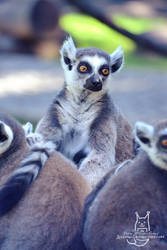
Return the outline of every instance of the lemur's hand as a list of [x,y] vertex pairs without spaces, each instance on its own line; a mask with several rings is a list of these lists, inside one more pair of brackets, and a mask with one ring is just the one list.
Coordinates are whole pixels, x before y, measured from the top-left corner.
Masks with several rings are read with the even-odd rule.
[[34,146],[35,144],[43,141],[43,136],[39,133],[33,132],[33,125],[29,122],[28,122],[24,125],[23,126],[23,130],[24,128],[27,143],[30,148]]

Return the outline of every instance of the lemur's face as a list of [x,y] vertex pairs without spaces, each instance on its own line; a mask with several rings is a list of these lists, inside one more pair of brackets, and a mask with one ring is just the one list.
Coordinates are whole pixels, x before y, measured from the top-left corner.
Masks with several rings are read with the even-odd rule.
[[74,82],[78,82],[79,85],[86,89],[93,91],[100,91],[106,82],[107,79],[108,81],[111,71],[110,73],[110,68],[109,63],[106,59],[106,58],[95,55],[93,56],[85,55],[76,60],[76,64],[74,65],[73,74],[73,80]]
[[153,163],[157,166],[166,170],[167,170],[167,121],[162,121],[164,122],[160,122],[157,126],[152,126],[142,122],[137,122],[135,126],[135,134],[137,142],[140,144],[142,149],[146,152]]
[[12,142],[13,138],[13,133],[11,128],[6,124],[2,121],[0,121],[0,155],[4,153],[10,146]]
[[120,47],[111,55],[108,54],[101,50],[94,48],[90,48],[76,49],[74,43],[70,37],[63,45],[61,51],[61,60],[64,71],[66,83],[69,86],[74,86],[78,87],[82,89],[87,89],[94,92],[100,91],[106,88],[111,77],[111,75],[120,69],[122,65],[123,61],[123,53]]

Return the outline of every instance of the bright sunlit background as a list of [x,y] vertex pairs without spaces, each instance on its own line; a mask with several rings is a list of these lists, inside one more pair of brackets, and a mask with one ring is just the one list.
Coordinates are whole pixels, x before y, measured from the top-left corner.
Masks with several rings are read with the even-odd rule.
[[[114,30],[110,28],[106,25],[91,17],[83,14],[72,13],[65,15],[60,18],[60,26],[67,32],[73,36],[77,43],[79,47],[85,47],[94,46],[104,50],[110,53],[118,46],[121,45],[125,53],[126,59],[126,63],[132,65],[141,66],[149,64],[154,67],[167,68],[167,59],[162,57],[158,55],[150,56],[146,53],[141,55],[139,54],[136,55],[137,46],[135,42]],[[136,34],[141,34],[146,32],[153,31],[161,26],[167,25],[167,18],[160,17],[154,18],[141,18],[131,17],[126,15],[114,14],[112,17],[115,23],[119,26],[127,30]]]

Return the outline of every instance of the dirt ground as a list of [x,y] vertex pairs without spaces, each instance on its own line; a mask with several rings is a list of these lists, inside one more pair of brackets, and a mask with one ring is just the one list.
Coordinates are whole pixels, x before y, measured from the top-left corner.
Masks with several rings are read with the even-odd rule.
[[[59,62],[53,62],[43,61],[40,59],[29,56],[5,55],[0,55],[0,108],[1,112],[6,112],[24,120],[37,121],[41,118],[51,102],[56,92],[63,85],[63,74]],[[124,114],[133,125],[136,120],[141,120],[152,123],[167,118],[167,72],[148,68],[129,68],[125,66],[121,72],[113,76],[113,80],[111,83],[111,93],[113,98]]]

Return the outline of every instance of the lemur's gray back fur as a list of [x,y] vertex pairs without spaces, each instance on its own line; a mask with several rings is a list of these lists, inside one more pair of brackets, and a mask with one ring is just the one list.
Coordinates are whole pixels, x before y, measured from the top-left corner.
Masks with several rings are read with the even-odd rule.
[[[134,132],[136,140],[142,148],[135,159],[123,163],[113,171],[111,170],[105,177],[87,197],[83,213],[80,233],[87,249],[94,250],[108,250],[122,249],[127,250],[132,249],[136,250],[141,249],[162,250],[167,249],[167,239],[166,235],[167,221],[167,213],[166,215],[167,205],[166,199],[167,193],[167,120],[161,122],[154,126],[141,122],[136,123]],[[146,217],[149,212],[150,218],[149,224],[150,232],[147,224],[138,230],[134,229],[136,224],[135,212],[142,217]],[[81,239],[81,245],[83,244]]]
[[56,96],[45,115],[38,125],[36,131],[42,134],[46,140],[50,140],[55,143],[56,149],[72,160],[76,163],[80,171],[86,178],[93,187],[115,163],[132,157],[132,138],[131,127],[114,104],[108,90],[112,74],[119,70],[123,63],[123,53],[120,47],[114,53],[110,55],[103,51],[95,48],[88,48],[76,49],[71,37],[63,43],[61,50],[61,61],[65,77],[65,83],[63,88]]

